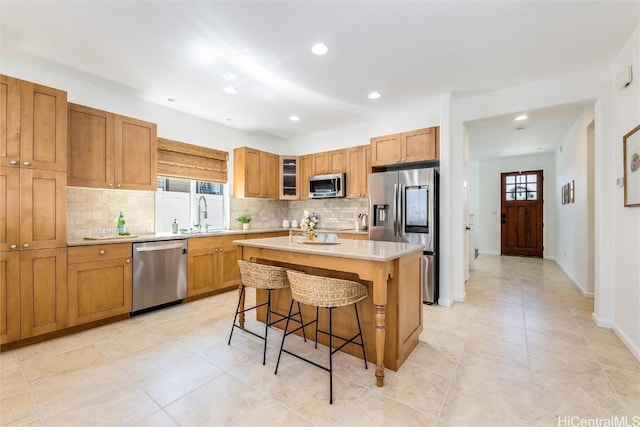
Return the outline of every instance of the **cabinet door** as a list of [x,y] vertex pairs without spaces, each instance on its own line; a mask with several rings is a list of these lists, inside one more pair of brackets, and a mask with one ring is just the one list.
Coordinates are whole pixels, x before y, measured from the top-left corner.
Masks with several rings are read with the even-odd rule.
[[21,190],[20,203],[20,239],[21,249],[34,249],[53,248],[66,246],[66,211],[67,203],[66,172],[61,172],[21,168],[20,173]]
[[66,92],[28,82],[22,80],[21,85],[20,120],[20,161],[22,167],[66,172],[67,168],[67,96]]
[[69,264],[68,269],[68,322],[70,326],[99,320],[130,312],[132,305],[132,271],[130,258],[120,258],[122,259],[100,260],[88,262]]
[[372,166],[382,166],[395,164],[399,162],[400,158],[400,134],[395,134],[373,138],[371,139],[372,159]]
[[3,166],[0,171],[0,251],[5,251],[18,250],[20,243],[20,168],[5,167]]
[[370,144],[368,145],[362,146],[362,152],[364,168],[364,188],[363,186],[364,193],[364,197],[368,197],[368,182],[369,176],[372,172],[372,155],[371,157],[372,149]]
[[244,182],[244,197],[255,197],[257,198],[262,197],[261,156],[261,151],[247,148],[245,151],[245,161],[243,170]]
[[313,155],[307,155],[300,157],[300,179],[299,177],[300,192],[299,190],[301,200],[307,200],[309,197],[309,189],[308,178],[312,175],[313,159]]
[[187,296],[189,297],[198,295],[213,291],[217,289],[217,280],[215,267],[218,248],[211,247],[211,248],[189,249],[188,256],[188,279]]
[[347,170],[346,174],[347,186],[347,198],[359,198],[364,196],[365,191],[365,182],[363,178],[365,178],[363,159],[363,151],[361,147],[354,147],[347,150]]
[[329,162],[329,169],[330,173],[342,173],[346,172],[347,166],[347,150],[336,150],[328,152]]
[[0,344],[2,344],[20,339],[20,279],[19,266],[20,254],[17,250],[16,252],[0,252]]
[[278,200],[278,169],[279,156],[266,152],[262,152],[262,167],[260,172],[260,176],[262,183],[262,197],[264,198]]
[[0,113],[0,166],[18,166],[20,159],[20,80],[8,76],[0,75]]
[[221,289],[233,287],[237,287],[240,283],[240,272],[238,264],[238,246],[229,243],[228,245],[218,248],[217,268],[219,273],[218,279],[218,284],[217,288]]
[[105,111],[70,103],[68,107],[68,185],[101,188],[109,188],[114,186],[114,157],[115,153],[114,138],[114,115]]
[[299,170],[299,158],[294,156],[279,156],[279,199],[284,200],[294,200],[299,198],[300,191],[299,180],[300,171]]
[[317,153],[313,154],[313,168],[312,175],[319,175],[329,173],[329,157],[328,152],[323,152],[321,153]]
[[402,133],[401,150],[401,163],[413,162],[429,160],[433,160],[437,158],[436,147],[435,128],[428,128]]
[[157,187],[156,179],[157,161],[157,128],[156,124],[118,115],[115,115],[115,167],[114,176],[116,188],[126,189],[155,191]]
[[21,251],[20,256],[21,319],[21,338],[25,338],[55,331],[66,326],[67,322],[67,248]]

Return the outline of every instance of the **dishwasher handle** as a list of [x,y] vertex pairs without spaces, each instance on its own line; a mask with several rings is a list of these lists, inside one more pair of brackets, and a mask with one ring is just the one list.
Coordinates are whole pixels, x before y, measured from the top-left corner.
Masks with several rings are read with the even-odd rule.
[[183,249],[182,253],[186,255],[186,247],[181,242],[180,244],[176,244],[157,246],[136,247],[135,250],[138,252],[150,252],[166,250],[173,249]]

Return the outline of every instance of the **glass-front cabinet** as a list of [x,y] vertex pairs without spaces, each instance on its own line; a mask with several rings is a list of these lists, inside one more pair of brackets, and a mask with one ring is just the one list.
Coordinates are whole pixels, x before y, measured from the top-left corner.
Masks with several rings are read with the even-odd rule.
[[279,199],[284,200],[299,199],[300,193],[298,174],[299,170],[299,158],[296,156],[280,156],[279,167]]

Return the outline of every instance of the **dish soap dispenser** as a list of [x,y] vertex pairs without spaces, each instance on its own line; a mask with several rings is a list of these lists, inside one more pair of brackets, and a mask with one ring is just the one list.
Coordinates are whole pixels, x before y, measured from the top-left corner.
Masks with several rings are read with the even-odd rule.
[[178,226],[177,219],[174,219],[174,221],[171,226],[172,228],[172,233],[178,233]]
[[125,220],[122,211],[120,211],[120,212],[117,223],[117,229],[118,235],[126,235],[126,229]]

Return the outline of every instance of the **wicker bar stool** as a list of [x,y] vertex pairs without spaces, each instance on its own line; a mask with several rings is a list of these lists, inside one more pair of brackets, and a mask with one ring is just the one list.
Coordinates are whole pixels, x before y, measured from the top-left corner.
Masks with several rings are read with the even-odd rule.
[[[368,369],[363,337],[356,303],[366,298],[368,294],[365,285],[352,281],[311,275],[291,270],[287,272],[291,289],[292,299],[278,358],[275,371],[277,373],[282,352],[289,354],[324,370],[330,373],[330,404],[333,404],[333,366],[332,357],[334,353],[351,343],[362,347],[365,369]],[[329,368],[284,349],[285,340],[287,336],[297,331],[315,323],[315,345],[317,349],[318,333],[322,333],[329,336]],[[353,304],[358,328],[358,334],[351,338],[345,338],[333,334],[333,310],[338,307],[346,306]],[[298,312],[300,303],[316,307],[316,319],[288,332],[289,321],[293,308],[294,301],[298,303]],[[320,307],[327,308],[329,313],[329,332],[318,329],[318,316]],[[343,344],[333,350],[333,337],[343,341]],[[358,337],[360,342],[355,342]]]
[[[291,309],[288,316],[272,311],[271,298],[271,291],[289,287],[289,282],[285,268],[240,260],[238,260],[241,274],[241,286],[239,298],[228,343],[230,345],[233,333],[235,328],[241,329],[263,340],[264,340],[263,357],[263,366],[266,362],[266,354],[268,331],[269,327],[287,319],[287,325],[290,317],[298,315],[300,320],[292,319],[296,322],[302,324],[303,322],[299,302],[298,304],[298,313],[292,313]],[[264,337],[237,324],[238,315],[255,309],[267,305]],[[243,299],[246,287],[251,287],[268,291],[268,297],[267,302],[240,310],[240,304]],[[281,317],[277,320],[272,320],[272,314]],[[304,340],[306,341],[306,336],[303,329]]]

